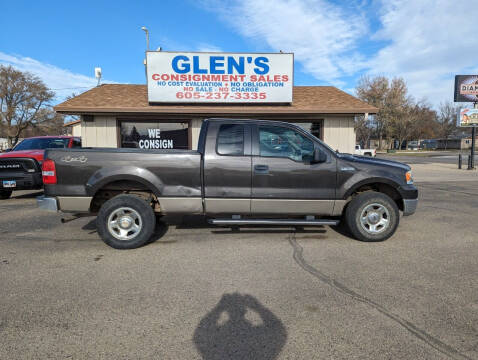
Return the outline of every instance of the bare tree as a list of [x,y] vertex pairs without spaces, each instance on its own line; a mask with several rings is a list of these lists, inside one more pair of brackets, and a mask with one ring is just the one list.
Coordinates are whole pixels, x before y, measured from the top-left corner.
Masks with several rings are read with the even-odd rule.
[[52,109],[48,106],[49,101],[53,99],[54,95],[38,77],[28,72],[22,72],[17,70],[10,66],[4,66],[0,65],[0,122],[8,140],[8,146],[11,147],[15,145],[22,134],[28,127],[37,126],[52,119]]
[[376,132],[379,138],[379,149],[382,149],[382,141],[387,125],[388,117],[387,119],[385,107],[386,100],[389,89],[389,81],[386,77],[382,76],[371,78],[367,76],[364,76],[360,78],[356,88],[356,93],[358,98],[380,109],[376,115],[374,123]]
[[405,81],[401,78],[394,78],[391,82],[385,98],[385,102],[383,112],[383,116],[387,119],[386,123],[387,127],[385,132],[389,143],[392,143],[392,138],[396,138],[398,141],[400,150],[402,144],[410,135],[412,130],[411,127],[411,123],[410,112],[413,105],[413,99],[408,94],[408,90]]
[[437,116],[437,121],[439,125],[439,135],[445,139],[445,151],[447,148],[447,143],[450,136],[455,132],[457,127],[456,122],[459,109],[460,108],[450,101],[440,104],[438,118]]
[[366,147],[367,147],[370,139],[374,131],[372,123],[370,119],[371,118],[365,118],[365,116],[363,115],[359,115],[355,117],[355,130],[357,139],[360,144]]
[[[357,96],[364,101],[379,108],[379,113],[375,116],[376,132],[379,138],[379,148],[381,148],[383,137],[387,137],[388,143],[391,144],[393,139],[397,139],[400,149],[403,143],[414,138],[418,139],[426,134],[431,137],[435,136],[437,127],[436,114],[425,100],[415,101],[408,93],[408,89],[405,81],[401,78],[395,78],[390,80],[383,76],[379,76],[374,78],[364,77],[360,79],[356,89]],[[364,124],[357,122],[356,124],[357,136],[364,132]]]
[[430,104],[423,99],[422,101],[416,104],[411,114],[413,118],[413,130],[411,138],[417,140],[429,138],[434,138],[438,136],[438,129],[437,114],[435,110],[433,110]]

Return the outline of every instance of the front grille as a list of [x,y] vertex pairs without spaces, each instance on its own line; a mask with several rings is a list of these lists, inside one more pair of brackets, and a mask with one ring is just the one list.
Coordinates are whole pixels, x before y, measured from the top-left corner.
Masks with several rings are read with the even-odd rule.
[[12,158],[10,159],[0,159],[0,173],[12,172],[16,172],[31,173],[40,171],[40,167],[38,163],[35,159],[25,158]]

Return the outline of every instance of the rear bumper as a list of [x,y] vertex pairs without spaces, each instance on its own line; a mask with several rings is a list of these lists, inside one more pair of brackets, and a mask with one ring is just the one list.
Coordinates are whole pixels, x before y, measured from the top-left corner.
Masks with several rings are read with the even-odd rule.
[[42,195],[43,196],[39,196],[35,199],[37,200],[37,205],[39,209],[47,211],[56,212],[60,209],[58,209],[58,204],[56,198],[46,197]]
[[16,181],[16,187],[12,188],[4,188],[10,190],[22,190],[39,189],[43,187],[42,179],[42,175],[40,172],[30,173],[22,173],[14,172],[10,173],[2,172],[0,175],[0,189],[3,189],[3,180],[12,180]]
[[92,199],[91,197],[52,197],[38,196],[37,199],[37,204],[38,208],[48,211],[57,211],[77,213],[89,213],[90,204]]

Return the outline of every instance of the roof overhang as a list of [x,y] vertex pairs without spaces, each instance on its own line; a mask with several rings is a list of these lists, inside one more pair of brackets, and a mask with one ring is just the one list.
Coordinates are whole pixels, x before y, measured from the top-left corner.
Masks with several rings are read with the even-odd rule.
[[377,113],[369,111],[372,109],[362,109],[358,108],[353,110],[337,109],[289,109],[284,106],[278,106],[277,110],[265,109],[259,107],[249,108],[251,107],[223,108],[196,108],[192,107],[188,108],[168,108],[164,107],[158,108],[153,106],[150,108],[88,108],[83,107],[79,108],[70,107],[64,108],[59,106],[54,108],[56,112],[64,114],[74,115],[129,114],[139,114],[143,115],[150,114],[182,114],[184,115],[205,114],[274,114],[278,115],[283,114],[344,114],[348,115],[363,114],[367,113],[372,114]]

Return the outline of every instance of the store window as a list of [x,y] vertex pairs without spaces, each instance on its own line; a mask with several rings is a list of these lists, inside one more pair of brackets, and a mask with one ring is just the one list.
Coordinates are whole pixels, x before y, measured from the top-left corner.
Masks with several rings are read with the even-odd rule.
[[121,121],[121,148],[136,148],[156,150],[157,149],[189,149],[188,132],[188,122],[170,122],[150,121],[146,122],[132,121]]
[[323,140],[323,120],[316,120],[318,121],[308,122],[294,122],[294,124],[299,126],[301,127],[319,139]]

